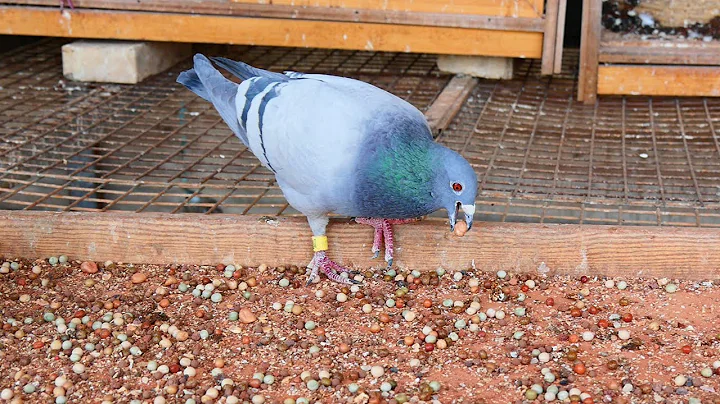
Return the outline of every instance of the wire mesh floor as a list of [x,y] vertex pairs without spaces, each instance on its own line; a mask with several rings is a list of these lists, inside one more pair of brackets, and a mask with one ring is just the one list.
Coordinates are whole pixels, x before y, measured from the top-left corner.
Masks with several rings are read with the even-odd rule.
[[[481,81],[439,141],[461,152],[476,169],[480,182],[477,219],[491,221],[644,225],[720,226],[720,99],[695,98],[601,97],[593,107],[575,102],[577,52],[567,52],[562,76],[540,77],[538,61],[518,61],[514,81]],[[137,85],[93,85],[69,82],[62,78],[60,40],[47,40],[8,52],[0,57],[0,210],[188,212],[288,215],[298,214],[285,201],[272,176],[232,134],[211,106],[174,82],[178,73],[191,65],[190,59]],[[243,60],[262,68],[340,74],[371,82],[426,110],[452,77],[436,70],[434,56],[426,55],[277,48],[208,46],[198,50]]]

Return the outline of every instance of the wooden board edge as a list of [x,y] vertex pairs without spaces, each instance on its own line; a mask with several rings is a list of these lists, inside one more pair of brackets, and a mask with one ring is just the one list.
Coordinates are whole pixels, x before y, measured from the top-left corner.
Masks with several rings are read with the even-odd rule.
[[[720,279],[720,232],[716,229],[664,227],[495,223],[480,223],[463,237],[457,237],[449,231],[446,220],[427,220],[414,224],[396,226],[396,264],[399,268],[429,271],[441,267],[451,271],[474,267],[487,271],[502,270],[548,274],[624,277],[664,277],[694,279]],[[158,264],[180,263],[203,264],[232,263],[251,266],[262,264],[273,265],[306,264],[311,258],[310,230],[304,218],[224,215],[142,213],[100,213],[0,211],[0,254],[6,257],[43,258],[64,253],[73,259]],[[369,260],[373,234],[369,226],[354,224],[346,220],[333,220],[328,228],[329,256],[348,267],[384,269],[384,262]]]
[[601,65],[598,69],[598,94],[665,96],[697,96],[720,97],[720,66],[681,66],[659,65]]
[[161,13],[97,10],[76,10],[60,14],[57,9],[16,6],[0,6],[0,34],[88,38],[258,45],[400,52],[540,58],[542,49],[542,33],[439,27],[286,19],[277,19]]
[[328,8],[332,7],[360,9],[372,9],[380,11],[399,11],[440,13],[445,12],[478,16],[487,15],[495,15],[509,17],[529,17],[542,16],[542,0],[530,0],[490,1],[478,0],[445,2],[434,0],[347,0],[340,1],[290,0],[272,0],[268,2],[255,0],[229,0],[233,2],[249,4],[267,3],[271,6],[295,6],[307,8],[313,7],[320,8]]
[[614,48],[601,47],[599,55],[599,63],[624,64],[688,65],[707,66],[720,66],[720,49],[703,51],[694,51],[668,50],[637,48]]
[[[305,7],[268,4],[254,4],[231,2],[209,2],[189,3],[184,0],[165,0],[161,2],[140,2],[121,0],[73,0],[76,9],[89,9],[152,12],[182,13],[247,17],[256,18],[276,18],[346,22],[356,22],[446,27],[531,32],[543,32],[545,28],[544,18],[540,17],[502,17],[504,16],[416,12],[333,7]],[[7,0],[3,4],[12,5],[57,7],[57,0]]]
[[432,130],[437,133],[441,132],[447,128],[452,120],[460,110],[471,92],[475,88],[479,82],[477,78],[466,76],[454,76],[428,109],[425,113],[425,115]]

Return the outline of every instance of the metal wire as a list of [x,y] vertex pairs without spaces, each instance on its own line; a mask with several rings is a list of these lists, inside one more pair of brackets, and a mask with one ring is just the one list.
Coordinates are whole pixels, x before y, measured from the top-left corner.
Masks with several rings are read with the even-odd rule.
[[[63,41],[47,40],[4,54],[0,65],[0,209],[99,211],[115,210],[179,212],[293,214],[274,182],[274,178],[232,134],[211,106],[175,83],[177,74],[191,65],[190,59],[137,85],[95,85],[67,82],[62,76],[60,49]],[[425,55],[282,48],[244,47],[207,47],[199,51],[240,59],[262,68],[338,74],[359,78],[392,92],[423,110],[427,109],[451,78],[437,71],[433,57]]]
[[579,104],[574,98],[577,68],[575,51],[566,53],[562,75],[549,78],[539,76],[537,61],[522,61],[517,68],[514,80],[506,82],[482,82],[439,140],[450,147],[462,152],[477,170],[480,184],[477,212],[480,220],[549,223],[573,223],[625,225],[720,226],[720,144],[716,130],[720,120],[720,100],[707,98],[600,97],[594,105]]
[[[561,76],[540,77],[538,61],[517,61],[513,81],[481,81],[438,141],[462,153],[475,168],[480,181],[477,212],[478,220],[547,223],[577,223],[623,225],[720,226],[720,100],[708,98],[601,97],[593,106],[576,103],[577,52],[567,51]],[[2,54],[0,67],[0,209],[75,211],[189,212],[285,215],[299,214],[286,203],[271,174],[232,134],[211,106],[175,83],[177,74],[191,65],[190,59],[137,85],[99,85],[70,82],[62,78],[60,40],[46,40]],[[359,78],[388,90],[426,111],[451,78],[436,70],[434,58],[429,55],[281,48],[208,46],[197,50],[243,60],[262,68],[336,74]]]

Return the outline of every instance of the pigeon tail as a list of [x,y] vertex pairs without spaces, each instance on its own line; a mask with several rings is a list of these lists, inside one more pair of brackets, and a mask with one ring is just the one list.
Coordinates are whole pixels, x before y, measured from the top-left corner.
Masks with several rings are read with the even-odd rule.
[[290,78],[282,74],[259,69],[242,62],[220,57],[211,57],[212,61],[218,65],[242,80],[246,80],[255,77],[261,77],[269,79],[272,81],[284,82],[290,80]]
[[241,141],[248,147],[249,143],[246,131],[240,125],[237,114],[236,98],[238,91],[238,84],[227,79],[217,70],[213,67],[208,58],[201,54],[194,55],[194,68],[187,71],[183,72],[178,76],[177,81],[202,98],[212,103],[224,121]]

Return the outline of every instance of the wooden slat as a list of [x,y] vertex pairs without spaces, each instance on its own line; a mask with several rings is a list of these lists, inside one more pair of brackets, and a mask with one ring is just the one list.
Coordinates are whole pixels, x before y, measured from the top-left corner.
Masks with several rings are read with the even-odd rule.
[[447,128],[452,120],[457,114],[472,90],[474,89],[478,82],[477,78],[466,76],[455,76],[446,86],[441,93],[425,113],[428,123],[435,132],[441,132]]
[[597,95],[597,89],[598,57],[600,37],[602,27],[601,24],[602,0],[583,0],[583,13],[581,33],[580,62],[579,70],[578,99],[583,102],[588,103],[594,103]]
[[478,15],[488,15],[512,17],[537,17],[542,16],[543,8],[543,0],[455,0],[451,1],[441,0],[271,0],[231,0],[240,3],[258,4],[289,5],[305,7],[353,8],[400,11],[467,14]]
[[60,14],[58,10],[34,7],[2,6],[0,10],[0,34],[165,41],[182,42],[195,42],[346,49],[450,54],[540,58],[542,46],[542,33],[502,31],[437,27],[399,26],[381,24],[231,17],[160,13],[110,11],[98,10],[77,10]]
[[623,94],[665,96],[711,96],[716,97],[720,96],[720,67],[692,66],[612,65],[608,66],[600,66],[598,73],[598,94]]
[[[613,226],[492,223],[480,223],[460,239],[449,231],[446,221],[429,220],[414,224],[396,226],[396,265],[426,271],[441,267],[451,270],[467,269],[472,266],[489,271],[503,270],[533,272],[546,268],[552,273],[618,276],[673,277],[699,279],[720,278],[720,232],[714,229],[659,227],[617,227]],[[279,218],[270,220],[256,216],[173,214],[15,212],[0,211],[0,256],[33,258],[64,254],[74,259],[101,261],[110,260],[126,262],[163,264],[174,263],[209,264],[223,263],[283,265],[308,263],[312,254],[309,228],[304,218]],[[382,262],[369,260],[373,234],[372,227],[334,220],[328,230],[330,256],[345,265],[358,267],[381,266]]]
[[[385,10],[350,8],[304,7],[269,4],[238,3],[225,0],[205,0],[201,1],[179,0],[164,0],[160,2],[153,0],[128,1],[124,0],[73,0],[76,9],[94,9],[186,13],[213,15],[227,15],[249,17],[258,17],[311,20],[378,23],[408,25],[434,26],[464,28],[474,28],[509,31],[543,32],[545,27],[544,20],[540,17],[533,18],[523,17],[481,16],[469,14],[437,13],[426,13]],[[5,4],[32,5],[57,7],[58,2],[54,0],[4,0]]]
[[559,0],[548,0],[545,17],[545,30],[543,40],[543,48],[541,60],[541,75],[549,75],[553,73],[556,40]]
[[643,40],[637,35],[622,35],[610,32],[602,32],[599,61],[606,63],[631,64],[668,64],[691,65],[720,65],[720,43],[716,41],[706,42],[698,40],[673,41],[657,40]]
[[556,74],[560,74],[562,70],[562,62],[564,45],[565,27],[567,7],[567,0],[560,0],[558,12],[557,29],[556,39],[555,44],[555,49],[553,73]]

